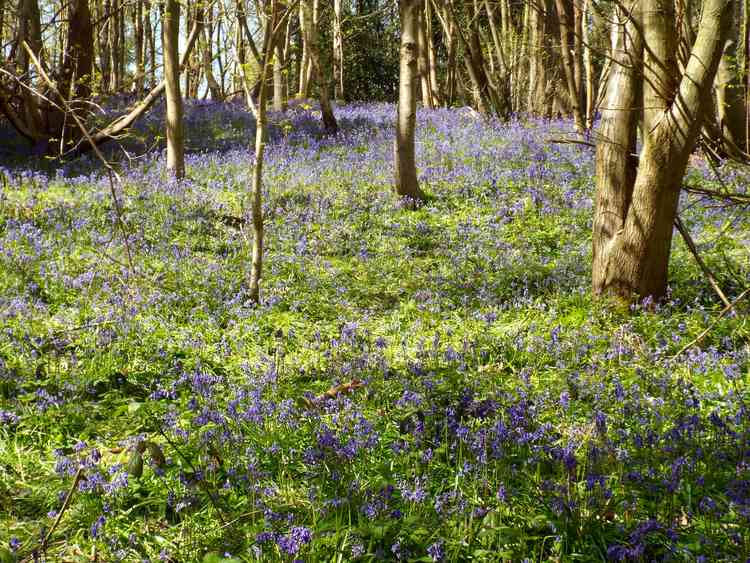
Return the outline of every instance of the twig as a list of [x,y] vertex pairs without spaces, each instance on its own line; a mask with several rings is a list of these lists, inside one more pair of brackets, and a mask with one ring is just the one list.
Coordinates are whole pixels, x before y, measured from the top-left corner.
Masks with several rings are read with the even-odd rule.
[[574,139],[568,139],[548,138],[545,142],[556,144],[576,144],[583,145],[589,147],[595,148],[597,144],[582,140]]
[[711,271],[707,266],[699,254],[696,246],[689,232],[679,216],[675,217],[674,223],[681,235],[691,253],[711,285],[717,295],[726,307],[731,307],[731,303],[723,292],[715,277]]
[[722,199],[733,203],[742,204],[750,204],[750,194],[733,193],[731,192],[728,193],[691,186],[684,186],[683,189],[688,192],[698,194],[717,199]]
[[115,179],[122,184],[120,177],[103,155],[98,147],[95,145],[89,132],[81,121],[76,112],[71,109],[69,103],[59,91],[55,85],[46,73],[33,51],[24,40],[22,44],[40,75],[53,92],[57,93],[64,107],[65,115],[70,114],[78,127],[92,147],[96,155],[105,167],[108,175],[110,190],[116,212],[117,222],[122,232],[122,236],[131,275],[135,271],[128,239],[128,232],[123,217],[123,211],[115,189]]
[[53,524],[42,541],[41,548],[42,553],[44,552],[52,535],[59,524],[65,512],[71,503],[72,499],[83,474],[83,468],[79,467],[76,473],[71,487],[68,492],[63,504]]
[[720,312],[719,316],[714,321],[714,322],[693,340],[686,345],[670,358],[675,359],[691,347],[699,343],[714,327],[723,317],[728,312],[734,309],[738,302],[739,302],[750,293],[750,288],[743,291],[739,296]]

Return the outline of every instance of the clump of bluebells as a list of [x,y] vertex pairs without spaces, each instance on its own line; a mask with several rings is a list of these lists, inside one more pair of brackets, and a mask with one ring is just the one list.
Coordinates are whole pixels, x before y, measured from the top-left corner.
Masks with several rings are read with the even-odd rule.
[[[714,318],[713,296],[682,246],[674,248],[675,289],[665,302],[638,304],[628,311],[600,307],[588,298],[592,152],[576,144],[550,145],[543,140],[572,129],[566,121],[477,120],[459,109],[418,113],[420,180],[434,198],[416,212],[405,208],[390,194],[394,108],[383,104],[339,107],[340,135],[323,137],[316,114],[303,104],[274,117],[268,148],[266,210],[269,250],[261,306],[248,304],[245,283],[249,257],[241,219],[251,156],[246,145],[254,124],[240,106],[201,103],[189,108],[188,126],[197,149],[189,159],[189,180],[168,180],[158,150],[122,168],[125,184],[120,188],[136,270],[130,271],[103,175],[94,162],[76,161],[51,174],[19,169],[3,170],[0,256],[2,296],[0,354],[0,483],[14,503],[0,503],[0,540],[12,557],[73,558],[93,550],[106,561],[240,561],[692,560],[737,561],[750,556],[750,429],[748,381],[750,358],[742,308],[722,319],[704,339],[682,351]],[[741,255],[750,224],[739,214],[728,231],[715,208],[704,214],[686,201],[684,217],[700,237],[721,236],[721,259],[730,263]],[[690,178],[710,184],[713,173],[697,164]],[[141,126],[143,135],[162,118],[158,109]],[[742,172],[729,171],[733,189],[742,191]]]

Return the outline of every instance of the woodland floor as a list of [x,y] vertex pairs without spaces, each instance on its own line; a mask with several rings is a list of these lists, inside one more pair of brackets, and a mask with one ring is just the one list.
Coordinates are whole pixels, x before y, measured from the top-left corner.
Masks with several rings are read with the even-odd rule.
[[[550,142],[571,135],[570,122],[537,120],[483,121],[463,109],[419,112],[417,159],[429,204],[414,212],[402,207],[391,192],[394,106],[350,105],[337,108],[341,134],[322,138],[318,113],[304,104],[272,119],[265,176],[267,250],[260,308],[248,303],[245,291],[250,259],[242,216],[251,167],[252,118],[237,105],[188,104],[188,179],[177,184],[165,175],[161,109],[153,110],[124,149],[108,148],[124,180],[116,189],[124,208],[132,268],[117,224],[107,176],[92,156],[60,166],[38,157],[20,157],[10,140],[0,154],[0,376],[0,562],[15,561],[45,552],[47,561],[450,561],[743,560],[750,556],[750,359],[747,307],[718,319],[721,306],[677,233],[671,263],[671,294],[664,304],[618,308],[592,302],[589,288],[594,153],[588,146]],[[750,283],[750,218],[747,211],[684,195],[681,215],[731,300]],[[688,171],[691,184],[719,186],[746,193],[750,175],[727,165],[714,170],[697,156]],[[711,325],[700,345],[682,349]]]

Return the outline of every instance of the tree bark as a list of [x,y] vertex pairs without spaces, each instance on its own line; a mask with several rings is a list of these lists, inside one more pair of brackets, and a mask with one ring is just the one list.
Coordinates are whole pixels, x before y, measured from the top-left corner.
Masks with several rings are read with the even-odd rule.
[[136,0],[136,4],[133,13],[134,35],[135,67],[135,78],[133,84],[133,89],[138,95],[142,92],[144,83],[145,71],[145,55],[146,51],[144,37],[143,12],[143,0]]
[[284,68],[283,47],[281,44],[277,44],[275,48],[275,54],[273,62],[273,111],[280,112],[286,111],[286,90],[284,82],[283,66]]
[[314,72],[314,76],[318,83],[319,97],[323,124],[326,132],[330,134],[335,134],[338,130],[338,126],[329,97],[329,83],[325,72],[321,65],[318,41],[319,32],[314,15],[313,0],[302,0],[300,5],[302,12],[301,12],[304,23],[304,39],[312,66]]
[[590,131],[593,126],[595,109],[594,105],[596,96],[595,91],[594,68],[592,53],[590,28],[592,24],[590,20],[591,10],[591,0],[585,0],[585,5],[583,15],[583,33],[584,51],[583,55],[586,81],[585,94],[586,103],[585,122],[586,129]]
[[[203,22],[201,34],[201,49],[203,70],[206,77],[208,87],[212,100],[219,101],[223,99],[223,93],[221,88],[214,75],[213,68],[212,35]],[[204,16],[202,9],[198,9],[197,18],[203,18]]]
[[548,0],[532,0],[529,7],[530,41],[529,74],[529,85],[527,103],[527,107],[530,112],[537,115],[550,115],[548,84],[551,80],[548,72],[550,55],[549,44],[549,32],[547,25],[549,6]]
[[420,87],[423,107],[428,108],[434,108],[435,106],[432,96],[432,87],[430,83],[430,73],[428,55],[428,50],[425,13],[427,0],[421,0],[418,12],[418,68],[420,79]]
[[719,149],[723,155],[733,158],[742,159],[744,148],[747,143],[745,136],[745,121],[746,109],[741,77],[737,65],[740,13],[740,4],[736,1],[732,22],[731,31],[724,43],[722,56],[718,68],[715,82],[716,104],[718,127],[721,136]]
[[577,131],[583,132],[585,128],[581,109],[579,83],[580,85],[580,68],[578,55],[575,51],[574,28],[574,0],[556,0],[556,5],[559,22],[560,51],[563,70],[569,98],[570,105]]
[[167,169],[178,179],[183,178],[185,173],[184,154],[183,105],[179,81],[179,71],[180,65],[178,53],[180,6],[176,0],[166,0],[164,16],[162,23],[163,35],[164,70],[167,106],[166,117],[167,149]]
[[[697,36],[683,74],[678,71],[675,8],[670,0],[642,0],[643,58],[643,147],[640,154],[630,202],[621,227],[613,233],[604,232],[594,233],[594,240],[605,238],[608,242],[600,246],[592,273],[595,294],[613,293],[622,297],[661,298],[666,294],[670,251],[679,195],[688,158],[695,145],[711,95],[712,86],[727,36],[731,15],[732,0],[705,0]],[[602,183],[598,188],[598,202],[605,199],[601,190],[607,187]]]
[[426,199],[418,184],[415,158],[416,96],[416,85],[418,77],[417,56],[417,48],[418,0],[399,0],[399,10],[401,26],[399,87],[395,147],[395,188],[398,195],[408,198],[414,203]]
[[630,15],[618,9],[612,23],[613,33],[611,60],[613,64],[606,86],[606,96],[601,111],[601,119],[599,127],[596,160],[596,197],[593,224],[592,290],[597,296],[606,290],[611,257],[610,249],[618,233],[623,233],[623,228],[631,202],[637,169],[636,140],[638,123],[641,111],[640,99],[642,84],[638,69],[642,55],[642,39]]
[[333,58],[334,100],[344,99],[344,59],[343,44],[342,19],[342,0],[334,0],[333,37]]

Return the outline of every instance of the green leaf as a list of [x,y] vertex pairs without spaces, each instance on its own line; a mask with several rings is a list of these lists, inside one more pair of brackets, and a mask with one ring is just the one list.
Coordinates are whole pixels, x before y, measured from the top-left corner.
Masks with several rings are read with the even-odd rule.
[[127,469],[128,474],[136,478],[140,478],[143,473],[143,458],[141,453],[135,450],[132,454],[128,464]]
[[0,563],[16,563],[17,559],[16,555],[6,548],[0,548]]

